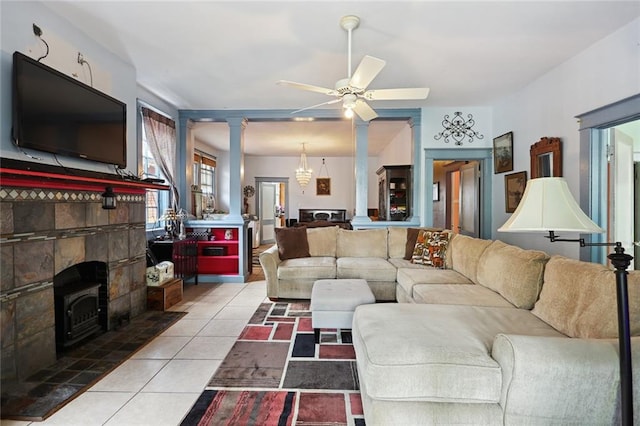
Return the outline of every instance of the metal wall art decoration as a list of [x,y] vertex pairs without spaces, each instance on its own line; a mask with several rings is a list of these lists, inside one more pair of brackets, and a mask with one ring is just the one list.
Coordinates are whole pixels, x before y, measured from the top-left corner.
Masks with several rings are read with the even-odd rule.
[[445,143],[449,143],[451,138],[455,141],[455,145],[462,145],[462,141],[466,138],[468,138],[468,142],[473,142],[474,138],[483,139],[484,135],[480,134],[472,128],[475,124],[472,114],[467,114],[467,119],[465,120],[462,116],[462,112],[454,112],[454,116],[451,120],[449,114],[445,115],[442,124],[445,130],[435,135],[434,138],[437,140],[444,138]]

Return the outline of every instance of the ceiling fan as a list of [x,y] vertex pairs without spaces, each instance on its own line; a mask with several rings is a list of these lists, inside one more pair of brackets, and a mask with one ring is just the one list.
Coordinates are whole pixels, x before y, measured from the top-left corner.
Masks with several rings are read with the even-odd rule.
[[367,90],[368,86],[379,73],[385,65],[386,61],[368,55],[364,57],[352,75],[351,70],[351,49],[352,31],[359,26],[360,20],[357,16],[348,15],[341,18],[340,26],[348,32],[348,77],[338,81],[333,89],[312,85],[284,80],[279,80],[277,84],[289,86],[298,89],[321,93],[337,98],[319,104],[293,111],[292,114],[302,111],[336,103],[342,102],[346,117],[351,118],[354,112],[364,121],[372,120],[379,115],[370,107],[366,101],[385,100],[413,100],[426,99],[429,93],[429,88],[404,88]]

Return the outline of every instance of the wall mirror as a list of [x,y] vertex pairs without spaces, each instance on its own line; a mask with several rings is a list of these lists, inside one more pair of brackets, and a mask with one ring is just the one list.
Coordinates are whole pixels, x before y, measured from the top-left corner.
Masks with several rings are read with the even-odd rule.
[[546,177],[562,177],[562,155],[560,138],[552,137],[542,137],[539,141],[531,145],[530,152],[531,178]]

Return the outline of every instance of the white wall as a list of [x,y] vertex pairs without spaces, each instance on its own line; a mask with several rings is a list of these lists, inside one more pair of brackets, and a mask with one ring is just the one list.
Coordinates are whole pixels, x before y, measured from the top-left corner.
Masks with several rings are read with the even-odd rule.
[[[354,159],[350,157],[325,157],[326,169],[331,180],[331,196],[317,196],[315,185],[317,177],[328,177],[324,167],[319,175],[322,164],[322,157],[307,157],[308,165],[313,171],[312,179],[303,191],[295,179],[295,170],[299,164],[299,157],[267,157],[245,156],[244,186],[249,185],[255,186],[255,177],[268,177],[289,178],[289,204],[287,208],[287,217],[298,219],[298,208],[336,208],[346,209],[348,218],[353,216],[355,207],[355,198]],[[255,215],[255,196],[249,200],[249,212]],[[370,170],[369,175],[373,174],[375,180],[375,170]]]
[[[631,96],[640,93],[640,50],[638,46],[640,30],[640,17],[549,72],[523,89],[494,105],[493,116],[494,135],[499,135],[509,131],[514,132],[514,171],[526,170],[529,177],[529,146],[544,136],[560,137],[563,144],[563,173],[574,196],[578,198],[581,172],[578,167],[579,153],[579,134],[576,116]],[[580,257],[578,244],[564,243],[549,244],[544,237],[533,234],[498,233],[494,231],[493,237],[522,247],[540,249],[552,254],[560,254],[575,258]],[[500,227],[508,218],[504,205],[504,173],[493,177],[493,229]]]
[[[33,34],[32,23],[37,24],[43,32],[42,37],[49,44],[50,50],[49,55],[41,62],[68,75],[77,74],[77,79],[89,84],[88,76],[85,69],[77,63],[78,51],[89,62],[92,70],[94,87],[127,104],[127,170],[137,174],[136,119],[136,72],[133,65],[125,62],[81,32],[68,21],[54,13],[48,8],[36,2],[4,2],[0,2],[0,44],[1,48],[0,61],[0,147],[1,157],[58,165],[52,154],[36,151],[29,152],[44,160],[35,160],[26,156],[12,144],[10,133],[12,112],[11,97],[12,53],[18,51],[36,59],[45,54],[44,44]],[[113,173],[113,167],[106,164],[64,156],[57,156],[65,167]]]

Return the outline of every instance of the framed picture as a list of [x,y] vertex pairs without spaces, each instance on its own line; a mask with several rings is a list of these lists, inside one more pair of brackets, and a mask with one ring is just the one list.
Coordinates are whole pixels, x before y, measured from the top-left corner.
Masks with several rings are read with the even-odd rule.
[[493,139],[494,169],[494,174],[506,172],[513,170],[513,132],[509,132]]
[[316,178],[316,195],[331,195],[331,179],[329,178]]
[[527,175],[526,171],[519,172],[505,175],[505,204],[507,213],[513,213],[516,209],[524,193],[525,187],[526,187]]
[[439,198],[440,192],[440,187],[439,182],[435,182],[433,185],[433,201],[440,201],[440,196]]

